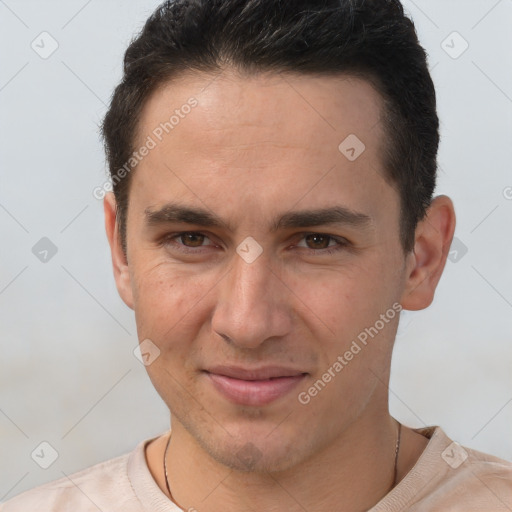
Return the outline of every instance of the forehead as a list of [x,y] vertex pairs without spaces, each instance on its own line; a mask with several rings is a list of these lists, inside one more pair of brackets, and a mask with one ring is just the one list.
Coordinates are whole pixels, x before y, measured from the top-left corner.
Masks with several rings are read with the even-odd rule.
[[[343,75],[332,76],[283,73],[263,73],[255,75],[243,75],[228,68],[216,74],[189,73],[171,81],[158,88],[147,101],[142,113],[138,135],[145,135],[155,129],[160,123],[168,121],[173,113],[178,111],[180,130],[177,124],[173,126],[172,135],[176,139],[183,133],[188,141],[196,137],[202,140],[197,150],[209,150],[217,146],[228,149],[223,131],[234,130],[237,144],[248,137],[262,139],[272,130],[272,140],[267,142],[292,144],[296,141],[302,148],[306,140],[310,143],[324,141],[327,133],[334,144],[350,133],[368,137],[368,131],[374,132],[368,143],[372,144],[379,134],[382,99],[369,82],[362,79]],[[180,110],[188,110],[187,102],[193,96],[197,101],[200,108],[193,108],[193,115],[183,114]],[[190,121],[183,122],[189,116]],[[203,137],[207,131],[208,138]]]
[[181,77],[162,86],[148,100],[141,114],[136,147],[140,147],[150,138],[155,141],[154,147],[138,166],[133,178],[133,184],[149,206],[163,204],[173,196],[213,205],[220,190],[232,196],[222,204],[216,204],[218,210],[237,200],[262,208],[275,209],[283,200],[282,208],[291,207],[303,198],[306,203],[344,201],[347,207],[360,210],[356,203],[363,196],[378,199],[389,185],[382,178],[381,152],[384,139],[380,120],[382,107],[381,97],[368,82],[358,78],[343,76],[319,76],[269,73],[252,76],[244,76],[225,69],[217,75],[196,73]]

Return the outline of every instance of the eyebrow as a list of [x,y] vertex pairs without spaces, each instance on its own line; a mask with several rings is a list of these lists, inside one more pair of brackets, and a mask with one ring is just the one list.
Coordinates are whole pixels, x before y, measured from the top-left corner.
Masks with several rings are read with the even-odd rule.
[[[326,208],[294,211],[285,213],[273,221],[271,225],[271,232],[294,228],[302,228],[326,225],[336,225],[364,229],[373,228],[373,220],[369,215],[341,206],[335,206]],[[234,232],[232,225],[206,209],[181,205],[176,203],[168,203],[157,210],[145,209],[146,226],[151,227],[173,223],[181,223],[208,227],[221,228]]]

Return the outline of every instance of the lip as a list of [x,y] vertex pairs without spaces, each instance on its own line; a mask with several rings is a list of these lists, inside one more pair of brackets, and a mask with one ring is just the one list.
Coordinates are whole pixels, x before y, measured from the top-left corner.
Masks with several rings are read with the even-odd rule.
[[216,389],[226,398],[232,402],[241,405],[264,406],[286,395],[306,377],[307,373],[297,370],[283,367],[271,366],[255,369],[227,366],[218,366],[204,371]]

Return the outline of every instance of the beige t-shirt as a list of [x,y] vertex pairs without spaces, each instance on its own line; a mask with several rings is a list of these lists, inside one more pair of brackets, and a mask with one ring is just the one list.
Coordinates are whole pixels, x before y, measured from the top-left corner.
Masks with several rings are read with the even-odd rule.
[[[453,443],[438,426],[416,430],[431,439],[415,465],[399,484],[368,512],[394,512],[403,511],[436,512],[443,511],[478,512],[512,511],[512,463]],[[0,512],[105,512],[183,512],[168,499],[155,482],[148,468],[145,456],[145,445],[153,439],[148,439],[138,444],[132,452],[96,465],[71,475],[25,492],[0,505]]]

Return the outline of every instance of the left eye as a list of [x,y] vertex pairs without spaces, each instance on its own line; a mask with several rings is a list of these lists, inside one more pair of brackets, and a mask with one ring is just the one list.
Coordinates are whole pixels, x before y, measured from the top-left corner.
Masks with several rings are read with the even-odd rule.
[[[335,247],[341,244],[342,242],[329,235],[318,233],[312,233],[310,234],[305,234],[302,239],[306,241],[306,247],[319,250],[326,249],[330,247]],[[330,241],[335,243],[333,245],[329,245]],[[312,243],[313,247],[307,245]],[[297,245],[303,247],[305,245]]]

